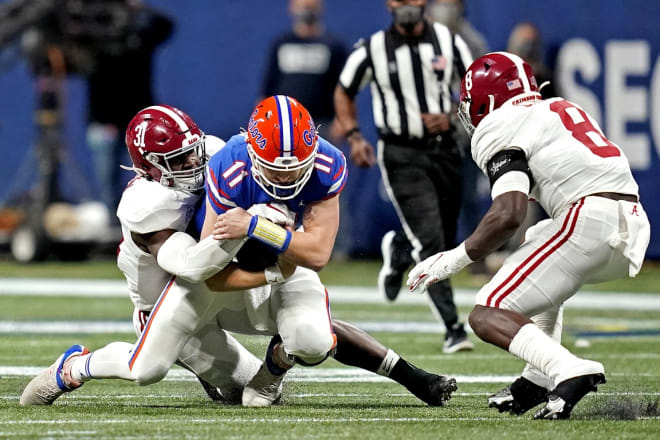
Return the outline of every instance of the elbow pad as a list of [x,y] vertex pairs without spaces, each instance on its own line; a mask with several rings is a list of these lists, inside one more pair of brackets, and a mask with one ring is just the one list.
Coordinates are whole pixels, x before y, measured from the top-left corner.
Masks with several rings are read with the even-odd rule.
[[209,236],[199,242],[195,241],[191,236],[183,232],[176,232],[165,241],[158,252],[157,260],[160,267],[166,271],[187,281],[195,283],[203,281],[214,275],[230,263],[247,238],[219,241]]

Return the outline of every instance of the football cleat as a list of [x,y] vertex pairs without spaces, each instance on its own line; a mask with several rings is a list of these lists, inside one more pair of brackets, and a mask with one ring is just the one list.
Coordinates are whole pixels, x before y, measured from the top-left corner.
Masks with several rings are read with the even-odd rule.
[[535,414],[533,419],[547,419],[554,420],[570,418],[571,411],[584,396],[590,392],[596,392],[598,384],[607,383],[603,373],[594,373],[568,379],[558,384],[555,388],[548,396],[548,403]]
[[[279,334],[272,337],[266,352],[266,359],[250,382],[244,387],[242,395],[242,405],[248,407],[264,407],[269,406],[277,402],[281,397],[283,379],[287,369],[282,369],[273,363],[272,358],[273,351],[278,343],[283,342]],[[275,371],[277,374],[272,373],[271,369]]]
[[74,382],[70,376],[70,365],[72,360],[76,357],[90,353],[87,348],[81,345],[73,345],[66,350],[51,366],[44,370],[31,380],[24,390],[20,398],[19,402],[21,406],[36,405],[50,405],[60,396],[64,393],[78,388],[83,384]]
[[451,394],[457,390],[457,384],[455,378],[447,376],[428,373],[427,380],[428,384],[426,388],[423,388],[419,391],[412,393],[417,397],[426,403],[430,406],[443,406],[451,398]]
[[275,375],[270,372],[265,362],[264,362],[256,374],[244,388],[242,396],[242,405],[246,407],[266,407],[274,404],[281,398],[282,386],[284,375]]
[[443,345],[443,353],[450,354],[461,351],[470,351],[474,349],[474,344],[469,339],[462,323],[458,323],[448,330],[445,337],[445,341]]
[[218,387],[214,386],[199,376],[196,376],[207,395],[213,402],[226,405],[237,405],[241,404],[241,398],[242,390],[238,388],[231,390],[222,390]]
[[543,402],[547,401],[548,390],[522,377],[518,377],[513,383],[494,394],[488,397],[488,407],[497,409],[500,413],[507,412],[513,415],[521,415]]

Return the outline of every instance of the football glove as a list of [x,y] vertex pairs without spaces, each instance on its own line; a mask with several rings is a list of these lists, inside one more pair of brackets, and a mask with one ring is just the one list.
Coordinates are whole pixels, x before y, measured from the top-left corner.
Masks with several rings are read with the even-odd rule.
[[468,255],[465,249],[465,244],[461,243],[458,247],[448,251],[444,251],[433,255],[418,264],[409,272],[408,279],[406,283],[409,287],[411,292],[421,293],[431,285],[450,277],[474,261]]

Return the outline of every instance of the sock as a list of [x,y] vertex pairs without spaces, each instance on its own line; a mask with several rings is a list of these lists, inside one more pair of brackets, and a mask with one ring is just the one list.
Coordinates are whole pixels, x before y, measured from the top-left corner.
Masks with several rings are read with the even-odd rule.
[[[295,359],[284,351],[282,343],[278,343],[273,349],[270,353],[267,353],[266,360],[266,365],[271,374],[278,376],[280,376],[284,374],[291,368],[295,365]],[[288,367],[282,367],[281,365],[284,365]]]
[[119,378],[128,380],[132,380],[131,373],[128,365],[133,344],[121,342],[113,342],[102,348],[84,356],[79,356],[72,361],[71,370],[71,377],[78,382],[85,382],[91,379],[108,378]]
[[389,377],[394,367],[397,363],[401,359],[399,355],[389,348],[376,373],[386,377]]
[[424,371],[412,365],[402,358],[399,359],[391,370],[389,377],[398,383],[402,385],[415,394],[419,391],[427,388],[427,382],[419,379],[427,375]]
[[556,384],[560,382],[559,378],[568,370],[586,361],[575,356],[535,325],[530,323],[523,326],[514,337],[509,347],[509,352],[526,361],[540,371],[549,378]]

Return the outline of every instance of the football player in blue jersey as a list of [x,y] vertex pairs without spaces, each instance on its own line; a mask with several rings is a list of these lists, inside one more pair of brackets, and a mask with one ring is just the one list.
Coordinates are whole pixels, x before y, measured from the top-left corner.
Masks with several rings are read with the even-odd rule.
[[[118,377],[144,384],[154,383],[162,378],[180,353],[182,345],[212,323],[227,331],[273,336],[265,361],[243,390],[242,403],[247,406],[266,406],[279,398],[283,375],[296,362],[307,365],[319,363],[332,353],[341,362],[385,375],[402,384],[420,399],[431,405],[442,405],[456,388],[454,379],[429,373],[415,367],[352,325],[330,319],[327,293],[314,269],[319,270],[328,262],[337,229],[339,211],[337,198],[346,180],[346,162],[341,152],[317,135],[314,124],[306,109],[292,98],[278,96],[266,99],[253,113],[246,133],[235,136],[210,159],[207,171],[206,200],[196,217],[203,236],[199,242],[180,230],[152,231],[145,235],[142,250],[156,258],[159,268],[179,277],[168,281],[150,313],[149,321],[136,344],[113,343],[88,355],[84,347],[74,346],[28,386],[21,400],[21,404],[50,404],[60,395],[91,379]],[[262,243],[273,255],[272,261],[256,271],[244,270],[239,249],[256,242]],[[162,126],[154,124],[155,135],[138,131],[138,154],[151,157],[151,140],[157,143],[162,140]],[[303,225],[305,231],[295,231],[287,225]],[[141,122],[137,126],[148,132],[151,126]],[[236,255],[239,263],[230,263]]]

